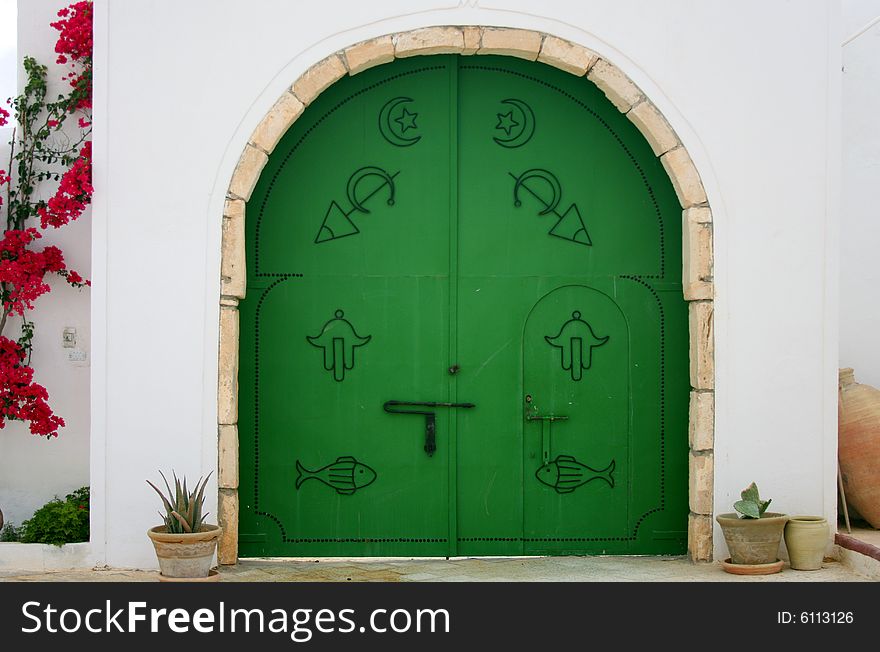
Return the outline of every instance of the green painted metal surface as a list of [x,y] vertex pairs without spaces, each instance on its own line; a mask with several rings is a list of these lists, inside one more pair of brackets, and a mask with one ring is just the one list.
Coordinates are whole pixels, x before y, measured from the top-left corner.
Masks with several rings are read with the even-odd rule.
[[[590,82],[539,64],[501,57],[434,56],[401,60],[339,81],[314,102],[277,145],[247,206],[248,296],[241,304],[239,423],[241,471],[240,555],[340,556],[684,553],[687,544],[687,312],[680,285],[680,210],[668,177],[638,131]],[[387,406],[387,401],[452,404]]]

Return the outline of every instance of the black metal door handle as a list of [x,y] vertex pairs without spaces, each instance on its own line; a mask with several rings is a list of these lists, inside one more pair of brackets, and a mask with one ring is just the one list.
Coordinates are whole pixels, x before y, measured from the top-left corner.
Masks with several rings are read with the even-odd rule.
[[462,408],[467,409],[474,408],[476,404],[470,403],[425,402],[397,401],[393,400],[384,402],[383,409],[387,412],[393,414],[400,414],[421,415],[425,416],[425,442],[424,449],[428,456],[432,456],[436,450],[436,414],[433,410],[405,409],[422,407],[429,408]]

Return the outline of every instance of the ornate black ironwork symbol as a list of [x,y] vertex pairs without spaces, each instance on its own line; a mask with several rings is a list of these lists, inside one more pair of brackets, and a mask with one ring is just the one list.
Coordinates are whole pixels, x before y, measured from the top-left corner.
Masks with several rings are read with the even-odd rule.
[[519,99],[509,98],[500,103],[513,107],[505,113],[497,112],[498,122],[495,129],[504,131],[505,137],[492,137],[496,143],[507,148],[515,148],[523,146],[531,139],[534,134],[536,123],[534,113],[528,104]]
[[306,336],[307,341],[312,345],[323,349],[325,370],[332,372],[335,381],[340,382],[344,380],[346,371],[354,369],[354,350],[368,343],[372,339],[370,335],[363,337],[359,336],[350,322],[344,318],[344,311],[336,310],[333,319],[326,322],[318,336]]
[[574,311],[571,319],[566,322],[555,337],[545,335],[545,340],[552,346],[561,349],[561,365],[563,370],[570,371],[572,380],[577,381],[581,380],[583,371],[591,367],[593,348],[601,346],[608,342],[610,336],[600,337],[596,336],[590,324],[582,320],[580,311]]
[[[408,110],[406,104],[413,102],[412,98],[400,96],[389,100],[381,109],[379,115],[379,130],[384,139],[391,144],[400,147],[408,147],[413,145],[421,139],[420,135],[405,136],[408,131],[417,132],[418,128],[416,120],[419,114]],[[398,111],[398,107],[402,108]]]
[[[315,239],[315,244],[322,243],[360,233],[356,225],[351,221],[350,216],[356,212],[367,214],[371,213],[363,204],[387,185],[390,193],[387,203],[390,207],[394,204],[395,192],[394,178],[400,173],[389,174],[381,168],[373,166],[367,166],[359,169],[349,178],[346,190],[347,198],[353,207],[347,212],[343,211],[334,199],[330,205]],[[371,182],[370,187],[363,197],[359,197],[359,189],[367,179]],[[379,179],[378,185],[374,179]]]
[[554,489],[559,494],[571,493],[576,489],[594,480],[600,479],[605,481],[613,489],[615,485],[613,473],[617,464],[613,459],[606,468],[600,471],[585,465],[569,455],[558,455],[555,460],[542,465],[536,472],[536,478],[542,483]]
[[304,482],[311,479],[318,480],[335,490],[340,495],[352,495],[358,490],[370,485],[376,480],[377,474],[371,467],[358,461],[352,456],[341,456],[334,462],[315,471],[311,471],[304,467],[297,459],[296,468],[298,475],[296,481],[296,487],[298,491]]
[[[514,206],[519,207],[523,205],[520,196],[520,190],[524,189],[543,205],[543,209],[539,211],[539,215],[553,214],[558,220],[547,234],[586,246],[591,246],[592,242],[576,203],[572,203],[564,213],[559,213],[557,209],[561,200],[562,189],[558,179],[549,171],[541,169],[531,169],[524,172],[519,176],[509,173],[515,181],[514,190]],[[535,179],[544,181],[543,189],[536,187]],[[549,189],[549,198],[545,193]]]

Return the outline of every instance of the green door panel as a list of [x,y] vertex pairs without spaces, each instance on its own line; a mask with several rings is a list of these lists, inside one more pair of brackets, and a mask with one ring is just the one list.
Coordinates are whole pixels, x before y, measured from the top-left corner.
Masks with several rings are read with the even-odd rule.
[[[248,205],[248,226],[253,225],[249,262],[250,278],[262,285],[275,274],[386,276],[448,274],[448,242],[452,151],[449,88],[452,59],[421,59],[402,61],[391,76],[385,68],[372,69],[330,87],[315,100],[280,141],[265,168]],[[413,141],[409,146],[393,145],[385,138],[393,136],[388,127],[378,128],[379,115]],[[409,119],[402,125],[395,121],[406,111]],[[412,246],[430,241],[431,246]]]
[[[405,554],[405,544],[412,539],[431,541],[426,553],[445,554],[448,522],[448,423],[438,422],[438,450],[431,459],[423,453],[418,422],[390,418],[374,407],[381,406],[387,395],[446,397],[446,374],[436,370],[435,355],[443,355],[448,297],[445,279],[411,277],[389,283],[383,278],[330,277],[312,285],[298,278],[281,279],[261,293],[254,321],[259,344],[254,421],[255,497],[262,528],[277,526],[287,550],[296,555],[346,555],[353,544],[372,555]],[[326,474],[312,473],[348,457],[366,468],[329,470]],[[420,501],[394,499],[400,495],[421,496]],[[422,342],[439,342],[436,352]],[[399,356],[381,355],[391,347]],[[380,385],[374,381],[378,376],[388,380]],[[390,478],[394,491],[386,491]]]
[[597,542],[626,536],[628,526],[630,423],[630,327],[614,299],[596,288],[570,284],[551,291],[535,304],[527,318],[523,337],[524,445],[523,449],[524,531],[527,552],[579,548]]
[[[241,475],[240,555],[245,556],[408,556],[630,553],[684,553],[687,517],[687,312],[680,285],[680,208],[661,165],[634,126],[590,83],[540,64],[499,57],[433,56],[401,60],[340,80],[310,105],[273,152],[247,207],[248,295],[241,309],[239,420]],[[386,401],[472,403],[474,408],[407,406],[434,415],[388,413]],[[437,451],[425,451],[430,421]]]
[[[424,429],[416,417],[391,417],[380,409],[388,399],[445,401],[450,393],[446,361],[449,338],[449,218],[450,154],[449,59],[405,62],[392,77],[374,70],[335,86],[320,96],[277,146],[248,205],[250,255],[249,300],[242,302],[242,379],[240,426],[242,467],[253,473],[242,489],[242,555],[401,555],[416,545],[423,555],[446,554],[449,544],[449,415],[440,415],[437,425],[437,452],[429,458],[423,450]],[[411,141],[389,142],[376,123],[380,115],[407,118],[399,130]],[[357,483],[364,478],[374,478],[366,487]]]
[[[539,64],[523,64],[500,58],[462,58],[460,66],[460,115],[469,117],[459,122],[460,179],[471,181],[459,187],[461,273],[550,277],[575,273],[586,276],[663,274],[665,249],[670,240],[660,216],[664,209],[681,214],[671,186],[660,164],[639,132],[592,83]],[[511,119],[520,123],[510,131],[525,130],[533,135],[523,144],[500,146],[496,140],[507,138],[505,128]]]

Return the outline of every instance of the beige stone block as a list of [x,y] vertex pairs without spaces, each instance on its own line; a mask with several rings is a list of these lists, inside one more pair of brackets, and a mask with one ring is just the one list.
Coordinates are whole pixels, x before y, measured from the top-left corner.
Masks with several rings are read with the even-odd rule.
[[233,424],[218,425],[218,486],[222,489],[237,489],[239,485],[239,447],[237,426]]
[[239,339],[239,312],[235,309],[220,307],[220,330],[218,376],[218,423],[222,425],[237,423],[238,375]]
[[222,229],[221,274],[221,294],[225,296],[234,297],[241,299],[245,297],[246,293],[245,231],[245,202],[241,200],[226,200]]
[[682,215],[683,223],[683,281],[685,298],[689,300],[708,299],[713,298],[714,260],[714,248],[711,210],[706,206],[695,206],[684,210]]
[[251,137],[250,143],[269,154],[272,152],[279,141],[289,128],[301,114],[304,108],[304,104],[290,92],[285,92],[273,106],[256,128]]
[[582,46],[554,36],[546,36],[544,40],[537,60],[578,76],[583,76],[598,61],[598,54]]
[[541,49],[542,35],[538,32],[527,30],[503,28],[485,28],[482,34],[481,46],[477,53],[478,55],[497,54],[517,57],[533,61],[536,60]]
[[682,270],[682,279],[685,298],[691,300],[712,298],[713,264],[713,240],[711,223],[697,222],[691,218],[700,217],[699,213],[689,209],[682,212],[683,245]]
[[293,93],[303,104],[308,105],[322,92],[332,84],[344,76],[348,72],[342,60],[338,55],[334,54],[311,67],[293,84],[292,89]]
[[712,453],[697,453],[691,452],[689,456],[689,503],[691,512],[698,514],[711,515],[713,511],[714,467],[714,459]]
[[345,59],[348,65],[349,74],[353,75],[372,67],[391,62],[395,57],[395,48],[390,35],[380,37],[362,42],[347,48],[344,52]]
[[688,520],[688,552],[692,561],[697,562],[711,562],[713,557],[713,520],[709,515],[690,514]]
[[463,28],[463,48],[461,52],[462,55],[473,55],[479,50],[482,36],[482,28],[475,26],[467,26]]
[[246,207],[246,202],[239,199],[228,198],[224,204],[223,216],[226,218],[244,220],[244,218]]
[[713,264],[712,229],[710,225],[691,223],[688,228],[689,236],[689,245],[688,253],[689,273],[688,282],[705,281],[713,279]]
[[682,208],[688,208],[695,205],[707,202],[707,197],[701,180],[693,162],[686,150],[680,146],[666,153],[661,157],[661,161],[672,182]]
[[245,148],[233,173],[229,188],[230,193],[237,198],[248,200],[268,159],[265,152],[249,144]]
[[666,120],[656,107],[649,101],[645,100],[637,104],[628,112],[627,116],[645,137],[655,154],[659,156],[676,147],[680,144],[677,136]]
[[643,99],[642,93],[636,85],[631,81],[627,75],[614,65],[603,59],[599,59],[591,68],[586,76],[598,86],[619,111],[626,113],[637,103]]
[[220,305],[237,309],[239,304],[239,298],[232,296],[225,296],[221,295],[220,301]]
[[235,565],[238,560],[238,535],[239,513],[239,502],[238,491],[234,489],[220,489],[218,499],[218,523],[223,530],[218,542],[218,562],[222,565]]
[[689,444],[692,451],[706,451],[714,449],[714,392],[700,392],[692,391],[690,395],[689,410]]
[[689,312],[689,332],[690,378],[691,386],[695,389],[709,390],[714,389],[714,307],[712,302],[704,301],[693,301],[688,304]]
[[687,209],[683,212],[687,213],[685,219],[696,224],[711,224],[713,221],[711,209],[707,206],[694,206]]
[[402,58],[420,55],[460,53],[464,50],[464,35],[461,28],[445,26],[446,27],[428,27],[398,34],[395,39],[395,57]]
[[710,301],[714,299],[714,284],[710,281],[700,281],[684,286],[683,293],[685,300],[690,301]]

